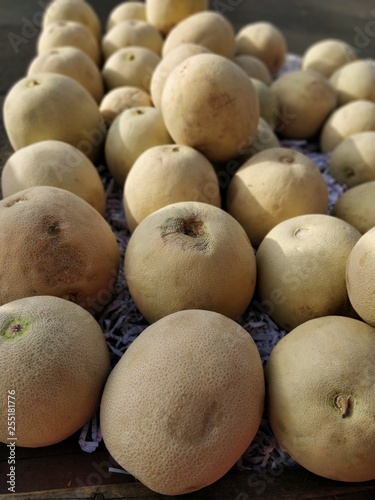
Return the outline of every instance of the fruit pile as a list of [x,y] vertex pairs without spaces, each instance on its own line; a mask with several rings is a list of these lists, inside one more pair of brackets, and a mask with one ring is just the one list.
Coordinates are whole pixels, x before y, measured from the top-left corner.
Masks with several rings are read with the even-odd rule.
[[[297,462],[318,475],[344,481],[375,480],[375,114],[375,62],[359,59],[355,49],[340,40],[323,40],[308,49],[302,58],[288,56],[285,38],[278,28],[266,22],[246,24],[237,34],[222,12],[208,9],[208,0],[153,0],[120,3],[109,15],[104,35],[97,14],[85,0],[53,0],[46,9],[35,55],[25,76],[10,89],[2,109],[6,131],[14,152],[2,168],[0,212],[0,366],[1,374],[0,441],[5,443],[13,431],[19,446],[37,447],[59,442],[82,428],[80,443],[85,451],[94,451],[101,438],[117,463],[154,491],[169,495],[193,492],[218,480],[234,465],[252,470]],[[15,397],[18,417],[10,426],[5,414],[7,393]]]

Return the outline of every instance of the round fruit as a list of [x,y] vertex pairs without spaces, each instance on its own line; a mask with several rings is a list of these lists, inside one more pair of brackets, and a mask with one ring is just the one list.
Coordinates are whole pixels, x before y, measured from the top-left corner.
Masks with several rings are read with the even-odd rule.
[[126,178],[123,197],[125,212],[128,227],[132,232],[140,222],[146,217],[157,210],[169,204],[185,201],[198,201],[212,204],[217,207],[221,206],[219,182],[215,171],[212,165],[202,154],[190,147],[181,145],[166,145],[151,148],[145,151],[135,162]]
[[82,50],[84,52],[98,65],[101,63],[101,55],[99,46],[97,41],[88,28],[84,25],[80,23],[72,21],[58,21],[47,25],[40,34],[37,43],[37,52],[39,55],[54,48],[65,46],[72,46]]
[[54,0],[48,4],[44,12],[43,21],[43,28],[54,22],[65,21],[74,21],[82,24],[87,27],[98,42],[100,41],[102,32],[100,19],[89,3],[81,0]]
[[152,101],[150,95],[146,92],[136,87],[130,86],[121,86],[123,87],[118,87],[108,92],[103,98],[100,104],[99,109],[108,127],[112,124],[114,120],[121,112],[134,107],[141,107],[152,106]]
[[328,316],[310,320],[296,328],[278,342],[272,351],[266,366],[268,410],[271,426],[278,442],[299,464],[318,475],[335,480],[357,482],[375,479],[375,430],[374,411],[375,389],[375,329],[358,320],[334,316]]
[[340,142],[333,151],[330,160],[329,171],[336,181],[349,187],[353,187],[368,181],[375,180],[375,150],[374,146],[375,140],[375,129],[374,131],[362,132],[352,135]]
[[93,160],[97,159],[106,131],[105,124],[94,99],[80,84],[68,77],[53,73],[40,73],[20,80],[10,89],[4,101],[3,114],[5,128],[12,147],[16,150],[37,142],[48,140],[58,140],[73,145]]
[[320,130],[325,121],[335,108],[337,103],[337,98],[335,90],[326,78],[316,72],[299,70],[286,73],[275,81],[271,87],[275,94],[279,105],[278,122],[276,128],[277,132],[283,136],[290,139],[307,139],[316,135]]
[[114,26],[120,22],[126,20],[141,20],[146,21],[145,3],[142,1],[124,1],[113,8],[110,12],[107,19],[106,28],[107,32]]
[[84,199],[104,216],[106,205],[105,190],[100,177],[93,163],[82,153],[76,148],[66,143],[58,141],[41,141],[21,149],[10,156],[2,171],[1,178],[1,185],[3,197],[10,196],[29,187],[38,186],[50,186],[65,189]]
[[174,312],[185,309],[205,309],[215,311],[234,319],[244,313],[252,298],[255,286],[256,272],[254,252],[244,230],[237,221],[223,210],[208,204],[199,202],[182,202],[166,206],[146,217],[137,227],[131,237],[125,255],[125,275],[130,293],[140,311],[150,323]]
[[355,310],[362,319],[373,326],[375,326],[375,305],[374,301],[375,291],[375,227],[373,227],[362,236],[351,251],[347,262],[346,277],[346,281],[347,289],[350,301]]
[[163,40],[161,35],[155,28],[145,21],[133,19],[131,20],[125,20],[118,23],[113,26],[102,39],[102,48],[104,59],[108,59],[115,51],[122,48],[132,46],[138,46],[146,48],[152,51],[159,56],[161,53],[161,49],[163,44]]
[[161,108],[167,129],[176,143],[188,145],[200,151],[211,161],[226,161],[238,156],[241,144],[254,136],[257,127],[259,115],[259,108],[257,96],[253,85],[245,73],[237,65],[225,58],[214,54],[199,54],[186,60],[178,65],[171,73],[166,82],[162,96]]
[[144,330],[130,346],[109,376],[102,396],[100,420],[104,441],[112,456],[128,471],[153,490],[166,495],[177,495],[192,492],[211,484],[227,473],[245,451],[255,436],[260,424],[264,403],[264,381],[262,365],[257,348],[250,335],[237,323],[217,313],[200,310],[189,310],[175,313],[160,320]]
[[194,55],[211,52],[208,49],[200,45],[189,43],[183,43],[172,50],[163,58],[153,72],[151,79],[150,90],[153,102],[156,108],[161,108],[161,98],[165,83],[169,75],[175,67],[188,58]]
[[100,311],[111,297],[119,266],[119,248],[115,237],[110,227],[101,215],[85,201],[66,190],[53,187],[40,186],[28,188],[0,201],[0,253],[2,257],[0,264],[0,274],[2,278],[2,285],[0,291],[0,305],[23,297],[39,295],[51,295],[70,300],[91,311]]
[[356,229],[344,221],[328,215],[316,214],[309,214],[291,218],[280,223],[267,234],[258,248],[256,259],[258,276],[257,281],[257,293],[262,305],[274,321],[282,328],[288,331],[313,318],[331,315],[349,315],[353,313],[346,290],[345,275],[346,263],[352,249],[361,236]]
[[367,100],[375,102],[375,61],[359,60],[347,64],[340,68],[331,76],[330,81],[337,93],[338,97],[338,105],[341,106],[349,102],[356,100]]
[[255,135],[253,139],[249,141],[249,144],[242,145],[239,151],[241,155],[248,159],[252,157],[256,154],[268,149],[280,147],[280,143],[278,138],[273,131],[267,122],[263,118],[259,118],[257,130]]
[[331,114],[325,123],[320,136],[320,148],[322,152],[326,153],[333,150],[346,138],[358,133],[368,131],[375,131],[375,103],[365,100],[357,100],[349,103],[340,107]]
[[135,47],[126,47],[119,49],[110,56],[105,63],[102,73],[106,86],[108,90],[123,86],[133,86],[138,87],[144,91],[149,92],[152,73],[160,61],[160,57],[150,50],[144,47]]
[[0,361],[1,377],[0,442],[9,443],[9,434],[6,422],[5,408],[10,408],[5,399],[11,395],[15,406],[17,446],[30,447],[48,446],[63,440],[78,430],[87,422],[98,407],[104,385],[110,370],[109,354],[104,336],[99,325],[89,313],[79,306],[61,298],[49,296],[38,296],[16,300],[0,306]]
[[346,191],[338,200],[335,204],[332,211],[332,215],[344,220],[350,224],[363,234],[375,226],[375,180],[370,182],[365,182]]
[[270,73],[267,67],[261,60],[256,57],[248,55],[239,55],[234,58],[234,62],[244,70],[249,77],[262,81],[264,84],[269,85],[272,83],[272,78]]
[[280,70],[284,63],[287,52],[287,46],[285,38],[281,31],[277,27],[270,23],[266,22],[256,22],[244,26],[236,35],[236,55],[250,55],[258,58],[265,63],[272,76]]
[[217,12],[208,11],[206,12],[199,12],[190,16],[177,24],[169,33],[164,43],[162,51],[163,57],[179,45],[183,43],[192,43],[204,46],[214,53],[230,59],[234,56],[235,50],[235,33],[233,27],[228,20],[224,16]]
[[265,120],[272,130],[275,128],[277,122],[278,110],[278,100],[275,93],[272,88],[268,86],[263,82],[254,78],[250,78],[253,84],[257,94],[259,106],[260,117]]
[[100,102],[104,94],[104,88],[102,76],[97,66],[88,55],[81,50],[74,47],[65,46],[52,49],[34,58],[29,67],[27,75],[31,76],[36,73],[49,72],[61,74],[72,78],[82,85],[93,97],[96,102]]
[[209,2],[208,0],[185,0],[182,2],[179,0],[147,0],[146,5],[146,15],[147,21],[165,36],[168,34],[173,27],[189,16],[201,11],[207,10]]
[[317,71],[328,78],[338,69],[348,63],[357,59],[357,54],[355,49],[344,41],[335,39],[325,39],[319,41],[308,47],[303,56],[302,61],[302,69],[306,70],[307,69]]
[[137,107],[128,109],[118,115],[110,127],[105,144],[105,157],[108,168],[118,184],[123,187],[127,175],[137,158],[145,151],[154,146],[169,144],[173,142],[165,126],[161,112],[153,107]]
[[271,148],[252,156],[235,173],[228,187],[226,203],[228,212],[242,225],[254,247],[258,247],[268,232],[280,222],[299,215],[315,213],[326,214],[328,209],[328,190],[324,179],[319,170],[311,160],[301,153],[287,148]]

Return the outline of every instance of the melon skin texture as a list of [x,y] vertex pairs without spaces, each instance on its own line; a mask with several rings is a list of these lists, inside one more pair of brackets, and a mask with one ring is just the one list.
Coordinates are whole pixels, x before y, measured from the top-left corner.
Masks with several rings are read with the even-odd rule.
[[66,143],[59,141],[42,141],[20,149],[11,155],[5,164],[1,174],[1,186],[3,197],[10,196],[29,187],[45,185],[65,189],[79,196],[95,208],[101,215],[105,216],[106,204],[106,197],[104,187],[99,174],[93,163],[82,153],[76,148]]
[[43,29],[51,23],[62,21],[74,21],[85,25],[90,31],[98,42],[100,41],[102,32],[100,19],[95,11],[88,2],[80,0],[55,0],[50,2],[44,13],[43,20]]
[[174,312],[185,309],[204,309],[218,312],[236,320],[245,311],[253,296],[256,278],[256,271],[254,251],[244,230],[236,220],[222,209],[202,202],[183,201],[168,205],[154,212],[141,221],[134,231],[126,249],[124,271],[130,294],[140,311],[150,323]]
[[100,420],[104,441],[112,456],[129,472],[151,489],[165,495],[176,495],[195,491],[216,481],[232,467],[249,446],[257,431],[261,420],[264,402],[264,384],[262,364],[256,346],[251,337],[240,325],[217,313],[199,310],[176,312],[145,329],[130,346],[109,376],[102,396]]
[[120,257],[117,241],[109,225],[97,211],[81,198],[63,189],[43,186],[29,188],[3,199],[0,203],[0,274],[2,278],[2,285],[0,291],[0,305],[26,296],[45,295],[58,296],[75,302],[91,312],[100,311],[111,298],[119,267]]
[[226,17],[217,12],[207,11],[194,13],[178,23],[168,34],[162,48],[162,55],[164,57],[175,48],[179,45],[185,43],[192,43],[204,46],[214,53],[229,59],[233,59],[235,52],[235,33],[233,27]]
[[3,114],[5,128],[10,142],[14,150],[45,140],[58,140],[75,146],[93,161],[97,159],[105,137],[106,129],[104,121],[99,111],[99,107],[93,98],[83,86],[69,77],[52,73],[39,73],[21,79],[10,89],[4,101]]
[[267,403],[271,427],[279,444],[301,465],[315,474],[338,481],[357,482],[375,479],[375,430],[374,411],[375,389],[375,328],[355,319],[336,316],[327,316],[310,320],[294,329],[279,341],[272,351],[266,365]]
[[104,92],[104,86],[102,76],[100,70],[88,55],[78,48],[69,46],[63,46],[51,50],[37,56],[31,62],[28,69],[28,77],[36,73],[47,72],[62,74],[75,80],[83,86],[90,93],[97,103],[103,98]]
[[105,338],[99,325],[89,313],[77,305],[60,298],[48,296],[26,297],[0,306],[0,368],[1,372],[0,391],[0,442],[10,444],[6,411],[8,411],[7,399],[14,402],[16,422],[15,427],[16,446],[29,447],[49,446],[65,439],[85,425],[99,405],[103,388],[110,370],[109,354]]
[[238,156],[242,145],[248,143],[255,135],[257,128],[259,116],[259,108],[258,99],[254,86],[243,70],[231,61],[215,54],[200,54],[189,58],[177,66],[170,74],[165,84],[161,101],[161,109],[167,129],[175,142],[195,148],[207,157],[211,161],[226,161]]
[[146,15],[147,21],[160,31],[163,35],[167,35],[170,30],[184,19],[198,12],[203,11],[208,9],[209,0],[184,0],[182,3],[181,0],[148,0],[146,3]]

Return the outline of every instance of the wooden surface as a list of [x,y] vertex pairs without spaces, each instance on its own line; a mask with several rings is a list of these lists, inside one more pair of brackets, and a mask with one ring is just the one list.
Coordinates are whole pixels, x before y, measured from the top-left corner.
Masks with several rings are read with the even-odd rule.
[[[113,498],[132,498],[152,499],[163,497],[150,491],[132,477],[108,472],[108,466],[117,466],[102,443],[94,454],[83,453],[79,448],[77,434],[63,442],[53,446],[37,449],[16,448],[16,494],[8,497],[16,499],[86,499],[105,500]],[[279,26],[286,35],[290,51],[301,54],[309,44],[326,37],[337,37],[353,44],[357,33],[361,30],[373,34],[362,40],[361,57],[375,57],[375,21],[375,6],[373,0],[345,0],[339,1],[311,0],[293,1],[268,0],[261,2],[245,0],[224,0],[220,3],[230,7],[225,13],[237,30],[243,24],[258,20],[268,20]],[[250,472],[230,472],[214,485],[183,498],[248,500],[253,498],[272,499],[322,499],[365,500],[375,498],[375,481],[357,484],[331,481],[317,476],[299,467],[293,468],[283,467],[276,471]],[[29,62],[34,55],[41,10],[44,0],[0,0],[0,103],[2,107],[4,96],[14,82],[24,75]],[[0,444],[0,496],[7,498],[8,449],[5,444]],[[120,2],[115,0],[95,1],[90,1],[104,22],[112,7]],[[0,169],[11,152],[10,148],[0,119]],[[10,42],[22,36],[23,40],[16,48]]]
[[[17,449],[16,462],[16,494],[11,496],[12,499],[88,499],[103,500],[123,498],[157,499],[164,497],[149,490],[131,476],[108,472],[108,467],[118,466],[102,444],[93,455],[81,452],[77,443],[77,435],[69,439],[56,445],[35,450],[22,448]],[[281,467],[277,470],[243,472],[231,471],[215,484],[191,494],[173,498],[247,500],[255,498],[271,500],[288,499],[312,499],[373,500],[375,496],[375,481],[360,483],[344,483],[321,478],[299,467]],[[7,451],[4,445],[0,445],[0,494],[6,494],[5,480],[9,467],[6,461]]]

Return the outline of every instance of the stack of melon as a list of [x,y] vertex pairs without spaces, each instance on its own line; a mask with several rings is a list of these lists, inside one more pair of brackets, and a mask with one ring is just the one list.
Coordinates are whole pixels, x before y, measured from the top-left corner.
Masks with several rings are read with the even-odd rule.
[[[295,70],[286,72],[287,44],[280,30],[268,22],[248,23],[236,33],[224,14],[208,8],[208,0],[155,0],[122,2],[109,14],[104,32],[95,10],[84,0],[53,0],[46,8],[36,54],[24,77],[9,90],[3,109],[5,129],[14,151],[2,169],[0,213],[0,365],[2,374],[0,440],[7,443],[6,396],[8,389],[16,393],[18,446],[43,446],[63,440],[84,425],[100,405],[100,423],[106,447],[119,464],[153,490],[169,495],[192,492],[215,482],[240,460],[268,418],[279,445],[302,465],[320,475],[344,481],[375,480],[375,308],[374,304],[375,250],[375,63],[359,59],[354,48],[339,40],[326,39],[309,48]],[[112,312],[122,311],[125,303],[133,304],[128,318]],[[311,160],[310,150],[325,163],[323,167]]]

